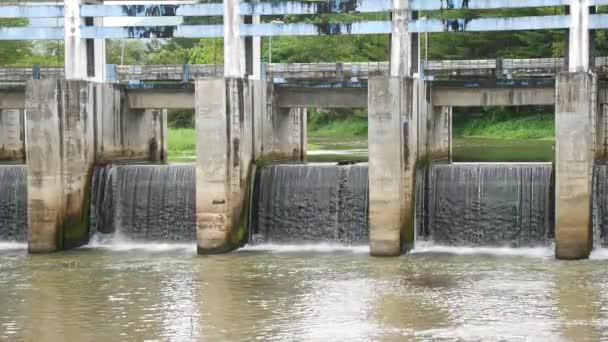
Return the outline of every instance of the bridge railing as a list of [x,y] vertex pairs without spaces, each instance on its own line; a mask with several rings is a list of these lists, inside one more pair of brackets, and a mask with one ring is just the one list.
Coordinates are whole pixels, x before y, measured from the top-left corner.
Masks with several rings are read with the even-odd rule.
[[[529,77],[551,77],[557,73],[567,70],[565,58],[542,58],[540,59],[491,59],[469,60],[445,60],[422,62],[426,75],[442,78],[459,77],[491,77],[506,78]],[[369,77],[387,75],[389,70],[389,62],[366,62],[358,63],[278,63],[266,65],[265,71],[268,77],[280,79],[346,80],[356,78],[365,79]],[[223,64],[211,64],[209,65],[109,65],[109,69],[114,71],[114,76],[111,80],[120,82],[137,81],[179,81],[186,83],[201,77],[223,77]],[[0,67],[0,82],[23,82],[33,78],[58,78],[63,77],[63,67],[18,67]],[[594,71],[599,74],[608,75],[608,57],[597,57],[594,61]]]

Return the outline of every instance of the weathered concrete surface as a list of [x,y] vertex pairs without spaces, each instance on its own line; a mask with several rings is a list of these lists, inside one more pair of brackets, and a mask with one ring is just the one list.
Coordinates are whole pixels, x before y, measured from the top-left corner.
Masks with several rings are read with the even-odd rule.
[[280,96],[277,92],[278,88],[274,87],[272,82],[260,81],[249,81],[255,84],[253,91],[255,95],[253,99],[254,111],[254,123],[253,130],[253,135],[255,160],[304,161],[306,157],[307,135],[307,108],[281,108],[278,103]]
[[433,160],[451,160],[452,131],[452,107],[432,107],[430,117],[428,123],[428,152]]
[[275,87],[275,96],[277,96],[277,103],[279,108],[367,108],[367,89],[363,88],[310,88],[300,87]]
[[411,35],[408,31],[408,26],[412,16],[412,12],[409,8],[409,0],[393,0],[392,26],[391,39],[390,70],[390,76],[397,77],[411,76],[411,64],[412,60],[411,55]]
[[9,109],[25,109],[25,93],[23,92],[23,88],[19,89],[3,89],[0,93],[0,110]]
[[581,73],[560,74],[557,79],[556,104],[556,177],[555,208],[556,212],[555,229],[555,235],[556,257],[560,259],[580,259],[589,257],[592,246],[591,213],[591,180],[594,153],[593,130],[594,119],[592,110],[594,93],[593,86],[594,82],[593,76],[587,73]]
[[190,89],[177,89],[173,90],[164,89],[160,90],[129,90],[127,94],[129,106],[130,109],[146,109],[153,108],[176,109],[189,109],[195,107],[194,92]]
[[24,110],[13,109],[11,110],[0,110],[0,162],[15,162],[24,163],[26,158],[25,149],[25,121]]
[[598,92],[597,99],[595,127],[596,137],[595,160],[608,161],[608,87],[604,84],[600,83],[598,86]]
[[246,236],[247,204],[252,154],[252,138],[244,132],[251,131],[251,102],[251,97],[246,80],[235,78],[196,81],[196,120],[197,142],[196,202],[198,254],[224,253],[237,248]]
[[432,102],[434,106],[470,107],[489,106],[517,106],[540,105],[553,105],[555,102],[555,89],[551,88],[453,88],[433,87],[432,92]]
[[[104,1],[96,0],[64,0],[64,52],[65,78],[69,80],[88,80],[98,82],[102,82],[106,76],[106,69],[105,40],[101,39],[89,40],[81,38],[81,26],[87,26],[86,20],[80,14],[80,5],[85,3],[89,4],[102,3]],[[92,25],[103,26],[103,18],[93,18]],[[88,56],[93,63],[88,63]],[[88,48],[89,43],[91,48]],[[92,54],[92,56],[87,55]]]
[[92,99],[94,91],[91,83],[84,81],[33,80],[27,83],[27,122],[28,188],[29,252],[34,253],[52,252],[84,244],[88,236],[88,198],[91,174],[94,161],[94,107]]
[[101,114],[96,116],[96,161],[101,163],[118,160],[141,160],[153,162],[166,162],[167,148],[167,121],[165,109],[129,109],[125,92],[119,85],[109,84],[95,84],[96,90],[96,111]]
[[413,195],[416,152],[415,144],[417,138],[415,134],[417,123],[411,109],[411,100],[412,80],[397,77],[385,78],[370,78],[369,86],[368,129],[369,163],[369,209],[370,251],[373,256],[396,256],[401,254],[402,244],[407,245],[413,243]]

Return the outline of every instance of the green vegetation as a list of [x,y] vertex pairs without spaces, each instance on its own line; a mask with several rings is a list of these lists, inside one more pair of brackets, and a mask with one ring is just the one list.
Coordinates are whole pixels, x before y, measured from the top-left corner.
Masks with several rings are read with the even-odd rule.
[[483,138],[506,139],[543,139],[554,140],[554,117],[553,113],[535,113],[524,115],[519,115],[513,112],[502,111],[497,113],[455,114],[453,122],[453,137],[458,138],[470,137]]
[[168,159],[172,161],[184,161],[193,160],[196,153],[196,147],[195,128],[174,128],[170,127],[168,130]]
[[367,138],[367,111],[358,109],[339,110],[308,110],[308,136],[322,138]]

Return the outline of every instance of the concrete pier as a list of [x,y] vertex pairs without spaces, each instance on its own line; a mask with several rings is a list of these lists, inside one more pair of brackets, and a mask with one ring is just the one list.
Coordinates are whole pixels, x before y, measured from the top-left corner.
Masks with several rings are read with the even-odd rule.
[[387,78],[370,78],[369,84],[368,133],[369,163],[369,213],[370,247],[371,254],[375,256],[396,256],[401,254],[403,247],[408,248],[413,242],[414,225],[413,212],[413,195],[416,147],[415,131],[417,126],[410,107],[412,80],[408,78],[393,77]]
[[165,163],[167,159],[167,111],[163,109],[130,109],[126,92],[120,86],[111,84],[95,84],[96,96],[96,131],[95,137],[96,149],[96,161],[102,163],[120,160],[136,160],[157,163]]
[[593,133],[595,118],[593,97],[597,95],[594,90],[594,76],[585,72],[559,74],[556,81],[556,134],[555,209],[556,213],[555,226],[555,234],[556,257],[560,259],[583,259],[589,256],[592,246],[591,211],[592,177],[592,170],[594,158],[594,141]]
[[82,81],[33,80],[28,82],[26,94],[27,125],[28,187],[28,212],[29,232],[28,236],[29,252],[34,253],[52,252],[84,244],[88,238],[88,210],[90,178],[94,162],[94,119],[93,86],[90,82]]
[[197,151],[196,190],[197,241],[199,254],[225,253],[238,247],[246,239],[247,205],[253,148],[251,135],[252,111],[251,95],[248,80],[237,78],[225,78],[227,79],[197,80],[195,87]]
[[428,124],[428,153],[433,160],[438,160],[451,161],[452,134],[452,107],[438,107],[432,106]]
[[15,109],[11,109],[7,110],[0,110],[0,162],[7,162],[24,163],[26,158],[25,147],[25,118],[23,110]]

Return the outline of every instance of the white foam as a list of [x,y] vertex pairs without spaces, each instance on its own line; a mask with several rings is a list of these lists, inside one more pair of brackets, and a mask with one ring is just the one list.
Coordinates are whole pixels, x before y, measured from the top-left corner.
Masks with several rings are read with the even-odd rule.
[[319,244],[296,244],[288,245],[270,244],[248,245],[238,250],[239,251],[260,251],[274,253],[296,253],[300,252],[323,253],[330,253],[343,252],[357,254],[369,254],[369,246],[365,245],[361,246],[351,246],[336,244],[328,244],[323,243]]
[[28,246],[27,243],[23,242],[5,241],[0,241],[0,250],[27,250]]
[[133,241],[120,236],[108,236],[101,234],[97,234],[91,238],[90,243],[82,247],[84,248],[103,249],[113,251],[140,251],[157,252],[180,251],[189,251],[196,252],[196,242],[180,243],[157,242],[151,241]]
[[437,253],[459,255],[480,255],[503,256],[514,256],[537,257],[554,257],[554,249],[552,246],[542,247],[523,248],[503,247],[472,247],[450,246],[444,246],[424,241],[426,242],[417,242],[415,248],[411,253],[414,254]]
[[590,259],[595,260],[608,260],[608,248],[599,248],[593,250],[590,255]]

